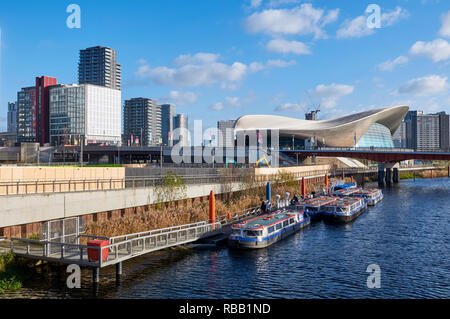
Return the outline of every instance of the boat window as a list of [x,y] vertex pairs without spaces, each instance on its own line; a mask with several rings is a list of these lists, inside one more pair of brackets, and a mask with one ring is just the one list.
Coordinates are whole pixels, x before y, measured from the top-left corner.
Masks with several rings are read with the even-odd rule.
[[309,207],[308,210],[312,212],[317,212],[319,210],[318,207]]
[[334,207],[324,207],[324,211],[329,212],[334,212],[335,211]]
[[294,218],[291,218],[289,221],[290,224],[293,224],[294,222]]
[[269,234],[274,232],[275,231],[275,227],[273,226],[272,226],[268,228],[268,232]]
[[282,223],[278,223],[276,226],[277,231],[278,230],[282,228]]
[[241,230],[239,229],[234,229],[232,233],[232,235],[239,236],[241,236]]
[[288,221],[287,220],[283,222],[283,227],[289,226],[288,225]]
[[255,237],[263,235],[261,231],[251,230],[245,230],[244,233],[245,236],[248,237]]

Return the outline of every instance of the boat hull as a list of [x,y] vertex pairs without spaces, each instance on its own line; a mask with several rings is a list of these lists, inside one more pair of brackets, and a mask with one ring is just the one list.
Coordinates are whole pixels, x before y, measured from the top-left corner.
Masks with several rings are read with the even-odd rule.
[[298,223],[292,226],[285,229],[280,233],[265,240],[259,241],[253,241],[233,239],[228,239],[228,243],[229,247],[233,248],[242,249],[258,249],[265,248],[291,235],[310,224],[311,218],[307,218],[302,222]]
[[323,219],[325,223],[332,224],[340,224],[347,223],[351,222],[360,216],[367,208],[367,204],[365,204],[365,205],[361,207],[361,209],[354,213],[350,215],[329,214],[323,214]]

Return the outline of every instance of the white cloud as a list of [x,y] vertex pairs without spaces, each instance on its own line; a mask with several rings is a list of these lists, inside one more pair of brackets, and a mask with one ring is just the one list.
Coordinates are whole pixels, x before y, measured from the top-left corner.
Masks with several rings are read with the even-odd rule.
[[410,52],[411,55],[420,56],[425,56],[431,58],[434,62],[438,62],[450,59],[450,43],[443,39],[436,39],[435,41],[429,42],[418,41],[411,47]]
[[286,67],[293,64],[293,61],[285,62],[279,60],[273,61],[269,61],[265,64],[254,62],[248,65],[238,62],[228,65],[217,61],[219,54],[200,53],[195,55],[182,55],[176,58],[172,63],[175,67],[160,66],[153,68],[146,61],[142,59],[138,61],[140,65],[138,69],[134,74],[136,79],[130,84],[143,84],[144,80],[150,80],[158,85],[196,87],[204,85],[211,85],[217,83],[223,88],[236,88],[241,81],[249,74],[255,73],[269,67]]
[[225,105],[221,102],[217,102],[219,103],[216,103],[210,106],[210,109],[217,111],[219,111],[223,110],[224,106]]
[[295,60],[286,61],[282,60],[270,60],[267,62],[267,66],[270,67],[276,67],[283,68],[297,64]]
[[212,63],[216,62],[219,58],[220,56],[219,54],[207,53],[198,53],[194,55],[193,56],[189,54],[185,55],[181,55],[174,60],[173,64],[177,66],[182,66],[192,64],[205,64]]
[[[371,35],[375,33],[375,29],[369,28],[367,24],[367,16],[359,16],[352,20],[347,20],[342,24],[340,29],[336,33],[337,38],[359,38],[365,36]],[[381,14],[381,28],[391,26],[400,19],[409,16],[406,10],[400,7],[396,7],[396,9],[385,13]]]
[[325,108],[332,108],[336,107],[339,99],[354,92],[354,86],[333,83],[329,85],[322,85],[324,84],[319,85],[313,90],[308,91],[311,96],[321,99],[321,106]]
[[406,18],[408,16],[408,12],[404,9],[400,7],[396,7],[396,9],[392,11],[384,13],[381,16],[381,27],[385,27],[393,25],[396,22],[402,18]]
[[409,62],[409,58],[404,56],[400,56],[392,61],[390,60],[382,63],[378,65],[379,70],[384,71],[393,71],[394,68],[399,65],[403,65],[408,63]]
[[310,51],[308,46],[302,42],[296,41],[290,41],[283,39],[273,39],[266,45],[266,49],[273,52],[283,53],[285,54],[289,53],[300,54],[298,55],[305,54],[311,54],[311,51]]
[[441,93],[447,91],[448,89],[447,77],[443,77],[436,75],[430,75],[430,76],[412,79],[401,86],[396,92],[400,94],[411,94],[419,96],[426,96]]
[[279,6],[292,4],[299,3],[302,1],[300,0],[270,0],[269,6],[272,7],[277,7]]
[[331,23],[337,19],[338,11],[335,10],[329,11],[326,15],[324,10],[313,8],[312,4],[303,4],[299,6],[289,9],[269,9],[254,13],[245,20],[245,25],[248,32],[253,33],[258,33],[260,32],[272,35],[278,34],[301,35],[308,35],[313,34],[315,38],[326,38],[326,33],[322,28],[327,24]]
[[197,94],[193,92],[182,92],[175,90],[171,90],[173,91],[170,91],[168,96],[159,99],[164,103],[169,103],[174,104],[180,106],[188,105],[192,104],[196,102],[198,98]]
[[240,102],[240,98],[238,97],[226,97],[226,103],[231,106],[236,107],[237,107],[241,106]]
[[341,27],[337,32],[337,38],[357,38],[373,34],[375,30],[370,28],[367,25],[367,18],[364,16],[360,16],[352,20],[347,20],[343,23]]
[[440,35],[446,37],[450,37],[450,11],[441,16],[441,20],[442,24],[441,28],[439,32]]
[[302,112],[305,110],[305,106],[304,104],[292,103],[285,103],[276,107],[275,111],[278,112]]
[[250,7],[252,8],[256,8],[260,6],[262,2],[262,0],[251,0],[250,3]]
[[222,110],[226,107],[239,107],[243,104],[241,104],[241,99],[238,97],[226,97],[225,99],[225,103],[223,102],[218,102],[210,106],[210,109],[217,111],[221,111]]

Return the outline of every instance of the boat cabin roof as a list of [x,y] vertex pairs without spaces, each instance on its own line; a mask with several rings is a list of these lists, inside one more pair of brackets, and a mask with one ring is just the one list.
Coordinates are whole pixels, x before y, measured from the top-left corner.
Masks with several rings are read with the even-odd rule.
[[232,226],[233,228],[252,229],[261,229],[265,227],[268,227],[279,222],[286,220],[303,211],[295,210],[287,210],[285,211],[278,211],[274,213],[266,214],[235,224]]
[[319,207],[324,205],[329,204],[335,201],[336,199],[336,197],[327,196],[323,196],[317,198],[309,199],[302,201],[298,202],[297,206],[298,205],[310,207]]
[[348,207],[362,200],[361,198],[354,198],[351,197],[347,198],[341,198],[337,199],[331,204],[325,206],[330,206],[335,207],[333,206],[342,207]]

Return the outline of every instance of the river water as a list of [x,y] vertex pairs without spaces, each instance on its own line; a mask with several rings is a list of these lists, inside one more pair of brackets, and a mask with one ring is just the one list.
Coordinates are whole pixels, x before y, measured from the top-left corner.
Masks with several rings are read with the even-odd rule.
[[[230,250],[225,247],[205,250],[193,249],[177,249],[150,254],[124,263],[122,280],[118,284],[115,280],[115,267],[101,269],[101,284],[95,289],[91,282],[91,271],[82,271],[82,288],[70,290],[66,286],[65,268],[44,271],[25,282],[22,289],[0,296],[4,298],[174,298],[182,299],[193,298],[416,298],[450,298],[450,179],[405,180],[391,188],[384,189],[385,199],[375,207],[369,209],[351,224],[334,226],[322,222],[312,224],[301,231],[265,249],[252,251],[242,251]],[[373,263],[380,267],[380,288],[368,289],[367,284],[368,275],[367,267]]]

